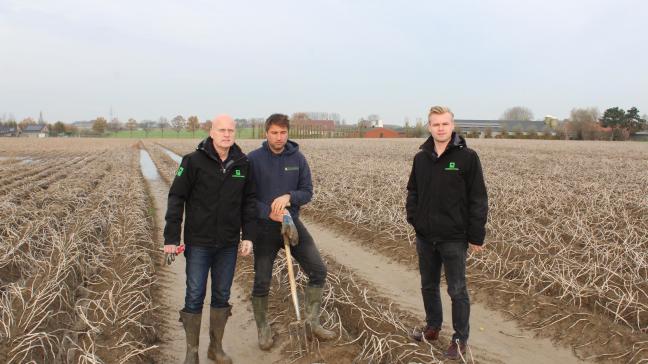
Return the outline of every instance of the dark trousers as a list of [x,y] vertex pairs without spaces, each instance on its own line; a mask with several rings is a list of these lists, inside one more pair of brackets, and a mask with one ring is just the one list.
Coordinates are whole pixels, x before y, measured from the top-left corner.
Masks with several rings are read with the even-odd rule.
[[206,288],[209,271],[211,270],[211,300],[210,307],[219,308],[229,307],[230,290],[233,280],[237,257],[237,245],[232,245],[220,248],[212,248],[187,245],[184,254],[186,258],[186,285],[185,306],[184,311],[190,313],[201,313],[206,292]]
[[[254,263],[255,275],[252,295],[258,297],[263,297],[268,296],[272,277],[273,264],[280,249],[284,247],[283,237],[281,234],[281,224],[273,221],[263,220],[259,220],[257,234],[257,241],[254,242]],[[318,287],[323,287],[326,277],[327,269],[315,245],[312,237],[302,222],[298,219],[293,219],[299,234],[299,244],[295,246],[291,246],[291,253],[301,268],[309,278],[309,286]]]
[[448,289],[447,290],[452,302],[452,321],[454,332],[452,339],[466,343],[469,335],[469,324],[470,306],[469,297],[466,285],[466,261],[468,242],[442,242],[426,241],[417,236],[416,242],[421,278],[422,293],[426,316],[427,325],[436,328],[441,328],[443,318],[440,288],[441,269],[443,265]]

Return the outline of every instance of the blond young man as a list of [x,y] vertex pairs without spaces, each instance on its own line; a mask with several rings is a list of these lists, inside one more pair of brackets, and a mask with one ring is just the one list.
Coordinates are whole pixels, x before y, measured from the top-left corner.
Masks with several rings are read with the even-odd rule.
[[454,132],[454,115],[449,108],[442,106],[433,106],[428,115],[428,129],[431,135],[415,156],[407,188],[408,192],[406,202],[407,220],[415,229],[423,298],[426,315],[426,324],[423,328],[415,330],[412,335],[415,340],[437,340],[443,320],[439,285],[442,267],[445,272],[448,290],[452,303],[452,320],[454,332],[451,344],[446,353],[447,358],[456,359],[465,354],[469,333],[470,305],[465,276],[467,250],[479,251],[483,249],[488,208],[487,193],[479,157],[475,151],[468,148],[464,138]]

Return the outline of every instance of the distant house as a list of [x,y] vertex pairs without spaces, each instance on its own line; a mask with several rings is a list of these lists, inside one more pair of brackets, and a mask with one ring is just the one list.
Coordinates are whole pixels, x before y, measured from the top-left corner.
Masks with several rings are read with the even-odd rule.
[[364,138],[397,138],[402,136],[396,131],[391,129],[383,128],[372,128],[364,133]]
[[462,132],[475,132],[483,135],[488,129],[493,135],[497,135],[506,130],[509,134],[515,132],[520,132],[525,135],[534,132],[542,132],[549,127],[544,121],[532,121],[510,120],[481,120],[459,119],[455,119],[455,127],[460,128]]
[[371,127],[374,128],[384,128],[384,125],[382,120],[373,120],[375,121],[371,121]]
[[94,123],[94,121],[75,121],[71,123],[73,124],[72,125],[78,129],[87,129],[87,130],[91,129]]
[[630,140],[637,141],[648,141],[648,131],[640,131],[630,136]]
[[12,127],[1,125],[0,126],[0,137],[15,137],[19,135],[19,131],[18,131],[17,127]]
[[21,136],[23,137],[42,138],[47,137],[49,133],[48,126],[44,124],[37,124],[33,125],[27,125],[21,132]]

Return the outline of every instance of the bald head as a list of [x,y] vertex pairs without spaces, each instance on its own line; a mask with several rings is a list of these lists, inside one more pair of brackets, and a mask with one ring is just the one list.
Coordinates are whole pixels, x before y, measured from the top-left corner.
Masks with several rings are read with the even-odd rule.
[[219,115],[218,115],[212,119],[212,129],[216,128],[216,127],[222,123],[232,124],[235,125],[235,123],[234,119],[230,116],[226,114],[221,114]]
[[213,140],[214,145],[216,149],[227,150],[234,144],[235,136],[235,123],[232,117],[225,114],[221,114],[212,119],[212,126],[210,131],[210,135]]

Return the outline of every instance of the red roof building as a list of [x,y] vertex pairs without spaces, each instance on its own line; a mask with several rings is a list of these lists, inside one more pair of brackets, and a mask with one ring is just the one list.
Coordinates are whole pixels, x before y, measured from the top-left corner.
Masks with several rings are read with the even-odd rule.
[[391,129],[385,128],[373,128],[365,132],[364,137],[365,138],[397,138],[402,136],[398,133],[398,132]]

